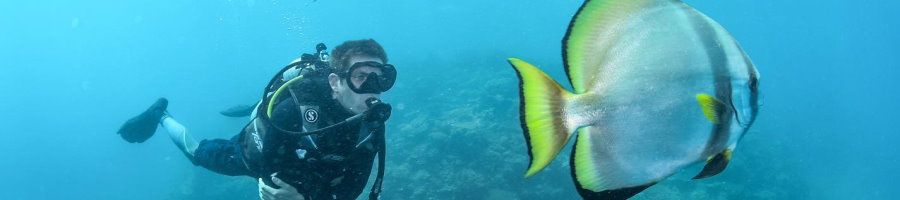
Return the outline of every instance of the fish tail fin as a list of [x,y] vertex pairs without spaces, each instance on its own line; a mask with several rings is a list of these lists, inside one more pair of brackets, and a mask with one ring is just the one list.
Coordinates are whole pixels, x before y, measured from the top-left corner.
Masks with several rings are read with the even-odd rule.
[[547,166],[558,154],[574,131],[567,127],[563,117],[565,104],[573,94],[564,89],[544,72],[536,67],[522,60],[509,57],[508,61],[516,71],[519,79],[521,124],[529,148],[530,164],[525,177],[533,176]]

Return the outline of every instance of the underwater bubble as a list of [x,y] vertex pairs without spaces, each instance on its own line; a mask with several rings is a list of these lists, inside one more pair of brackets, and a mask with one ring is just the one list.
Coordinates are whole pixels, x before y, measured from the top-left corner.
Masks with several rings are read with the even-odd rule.
[[82,90],[83,91],[87,91],[91,89],[91,82],[89,81],[82,81],[80,85],[80,87]]
[[78,18],[73,18],[70,23],[71,28],[75,28],[79,27],[80,23],[80,19]]

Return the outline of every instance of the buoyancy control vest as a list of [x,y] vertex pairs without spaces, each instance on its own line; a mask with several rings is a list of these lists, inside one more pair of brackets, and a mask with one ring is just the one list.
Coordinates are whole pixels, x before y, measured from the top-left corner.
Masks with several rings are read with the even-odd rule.
[[[239,141],[242,149],[242,157],[247,168],[252,172],[254,177],[260,178],[270,186],[275,186],[270,179],[273,174],[296,188],[308,199],[355,199],[367,181],[375,155],[378,154],[379,166],[376,179],[368,199],[379,199],[384,171],[384,121],[366,120],[367,113],[353,115],[346,111],[331,98],[332,91],[328,83],[327,76],[331,73],[330,68],[322,59],[306,63],[302,59],[283,68],[267,85],[262,100],[257,106],[254,117],[242,130]],[[348,180],[342,174],[355,174],[365,177],[352,177]],[[355,190],[354,194],[334,194],[346,190]],[[355,169],[354,166],[365,172],[350,172],[339,170]],[[358,183],[340,184],[343,181],[362,181]],[[353,185],[347,189],[345,185]]]

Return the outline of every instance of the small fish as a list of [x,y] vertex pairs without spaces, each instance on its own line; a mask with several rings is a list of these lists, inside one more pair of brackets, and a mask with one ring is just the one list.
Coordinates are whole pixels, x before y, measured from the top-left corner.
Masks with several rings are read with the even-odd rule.
[[247,104],[245,105],[236,105],[229,108],[220,112],[220,115],[221,114],[228,117],[243,117],[250,116],[252,112],[256,107],[256,105],[254,104]]
[[244,117],[249,116],[253,113],[253,109],[257,109],[255,104],[247,104],[245,105],[238,105],[232,106],[232,107],[222,111],[219,111],[219,113],[228,117]]
[[748,57],[730,34],[719,24],[693,8],[678,0],[589,0],[584,2],[572,20],[563,41],[563,53],[565,69],[574,91],[569,92],[538,68],[520,59],[512,58],[508,60],[519,76],[521,124],[529,149],[530,163],[525,176],[531,177],[547,166],[558,154],[572,136],[577,137],[570,158],[571,173],[580,195],[586,199],[627,199],[693,163],[706,162],[705,166],[694,179],[710,177],[723,171],[738,142],[754,122],[758,111],[758,72]]

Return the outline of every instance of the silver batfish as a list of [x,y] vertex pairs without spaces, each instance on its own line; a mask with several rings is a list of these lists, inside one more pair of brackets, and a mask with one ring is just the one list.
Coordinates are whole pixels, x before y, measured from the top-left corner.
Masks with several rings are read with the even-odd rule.
[[522,60],[514,58],[508,59],[520,79],[521,124],[528,146],[531,162],[525,176],[530,177],[545,168],[557,155],[571,137],[576,137],[570,160],[571,171],[579,193],[584,199],[626,199],[690,165],[699,162],[707,162],[695,179],[713,176],[724,170],[738,142],[754,122],[758,111],[758,72],[734,38],[720,24],[679,0],[590,0],[584,3],[571,21],[568,31],[563,40],[563,54],[566,73],[574,91],[568,91],[538,68]]

